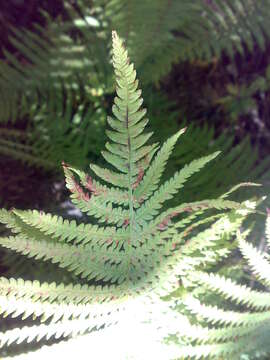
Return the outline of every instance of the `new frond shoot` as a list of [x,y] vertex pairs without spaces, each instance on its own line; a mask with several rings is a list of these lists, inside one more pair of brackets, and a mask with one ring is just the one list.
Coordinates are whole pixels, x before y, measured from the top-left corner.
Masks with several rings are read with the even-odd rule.
[[[229,253],[225,246],[230,239],[228,234],[235,233],[243,218],[243,205],[230,200],[225,197],[181,204],[175,207],[169,207],[167,202],[182,190],[187,180],[218,155],[218,152],[193,161],[175,173],[172,178],[160,184],[168,159],[178,139],[184,135],[185,129],[181,129],[161,146],[147,143],[152,134],[144,131],[148,121],[134,66],[130,61],[122,41],[114,30],[112,34],[113,65],[116,78],[116,95],[112,109],[113,115],[108,117],[109,130],[107,131],[108,141],[102,154],[108,165],[105,169],[96,165],[90,165],[91,175],[63,163],[66,185],[71,193],[71,199],[76,206],[94,220],[90,223],[78,225],[75,220],[69,221],[57,216],[37,211],[1,210],[0,220],[10,231],[10,235],[0,238],[0,245],[26,257],[54,263],[70,272],[79,281],[69,285],[0,278],[0,307],[2,315],[9,316],[38,317],[44,324],[0,333],[0,342],[2,346],[21,341],[38,341],[45,337],[73,336],[120,321],[120,311],[133,310],[137,320],[140,316],[134,304],[144,304],[139,310],[155,309],[157,303],[161,303],[160,297],[168,294],[178,288],[180,279],[184,282],[185,274],[207,263],[211,264]],[[145,320],[145,312],[141,318]]]

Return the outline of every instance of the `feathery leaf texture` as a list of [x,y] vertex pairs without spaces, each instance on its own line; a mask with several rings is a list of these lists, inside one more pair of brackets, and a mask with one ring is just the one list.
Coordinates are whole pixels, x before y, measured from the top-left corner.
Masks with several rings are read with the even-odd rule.
[[[157,80],[170,69],[170,64],[178,59],[182,60],[198,58],[206,58],[210,61],[221,55],[223,49],[232,56],[238,51],[243,52],[246,44],[251,50],[255,38],[263,48],[268,34],[269,0],[258,3],[254,0],[249,0],[246,4],[241,0],[227,2],[213,1],[171,1],[160,0],[146,3],[140,1],[130,0],[127,5],[121,0],[107,1],[101,16],[97,6],[91,9],[93,25],[89,19],[89,3],[82,1],[73,8],[68,0],[66,3],[69,20],[53,21],[46,13],[47,25],[44,29],[37,25],[37,32],[12,30],[11,41],[19,57],[5,49],[5,59],[0,62],[0,122],[20,119],[25,113],[29,115],[29,128],[25,131],[26,139],[14,138],[9,130],[0,141],[0,153],[20,160],[32,166],[37,166],[49,170],[59,170],[61,159],[81,169],[90,161],[89,153],[99,151],[103,144],[103,129],[94,126],[99,115],[92,112],[85,114],[86,118],[91,117],[91,123],[84,119],[80,124],[74,124],[69,102],[63,109],[52,110],[48,103],[53,99],[57,99],[60,105],[63,101],[61,97],[62,87],[77,93],[84,88],[89,92],[101,90],[112,94],[112,73],[108,65],[109,24],[117,26],[119,33],[126,37],[143,82]],[[201,176],[201,182],[207,176],[206,183],[210,180],[213,186],[228,186],[233,177],[235,184],[260,170],[254,168],[256,153],[243,142],[235,147],[223,162],[215,161],[210,166],[221,166],[222,170],[217,172],[219,176],[210,178],[210,171]],[[195,140],[197,144],[209,143],[202,130],[200,141],[194,131]],[[195,158],[195,150],[185,142],[187,156]],[[246,164],[241,172],[233,171],[232,166],[236,169],[243,160]],[[37,101],[39,111],[33,114],[31,109]],[[136,156],[142,156],[150,149],[145,147]],[[269,170],[269,158],[261,164]],[[74,39],[70,35],[74,30],[80,35]],[[77,111],[76,118],[81,117],[85,111]],[[115,146],[111,151],[117,156],[118,152]],[[253,153],[244,159],[245,151]],[[195,188],[199,188],[196,182],[199,177],[194,177]],[[197,191],[188,187],[187,193]],[[108,156],[107,148],[103,153],[104,157]],[[258,180],[258,174],[249,180]],[[214,139],[219,150],[222,146]],[[103,111],[101,103],[98,110]],[[229,175],[224,177],[223,170]],[[209,127],[206,131],[211,134]]]
[[[94,224],[77,224],[75,220],[69,221],[57,216],[36,211],[0,210],[0,221],[10,229],[11,235],[0,238],[0,245],[27,257],[52,262],[78,276],[83,284],[51,284],[11,279],[0,278],[0,310],[6,316],[38,316],[43,321],[50,319],[53,325],[34,329],[32,335],[27,327],[20,334],[14,330],[0,335],[2,344],[47,336],[84,332],[96,326],[115,322],[114,312],[124,308],[126,301],[139,297],[151,299],[156,296],[164,296],[178,287],[179,277],[202,264],[213,261],[227,255],[228,251],[222,247],[228,242],[226,223],[234,232],[242,220],[241,211],[247,211],[246,206],[221,197],[194,202],[185,202],[175,207],[165,210],[161,208],[167,200],[171,199],[190,177],[218,155],[217,152],[192,162],[184,167],[161,186],[160,179],[164,171],[166,163],[178,138],[186,131],[183,129],[173,136],[158,150],[158,144],[148,145],[147,142],[152,134],[143,132],[148,120],[145,116],[146,110],[142,108],[142,99],[134,66],[129,60],[127,52],[116,32],[112,32],[113,64],[116,77],[116,95],[112,109],[113,115],[107,119],[112,130],[106,131],[109,141],[102,155],[108,164],[107,168],[91,165],[92,175],[87,175],[83,172],[63,163],[67,187],[71,193],[71,199],[79,209],[94,218]],[[64,330],[65,323],[78,319],[86,320],[91,317],[91,321],[78,330],[78,325],[75,321],[68,332]],[[206,229],[201,234],[193,235],[208,222],[212,225],[212,236]],[[215,216],[211,211],[209,217],[203,217],[203,212],[214,208],[220,212]],[[99,319],[103,312],[113,319]],[[204,258],[198,255],[198,250],[202,250]],[[94,174],[100,179],[95,181]]]
[[[42,94],[52,82],[59,89],[63,80],[69,88],[77,88],[76,80],[86,78],[95,86],[99,83],[111,85],[111,73],[107,65],[108,55],[107,49],[110,27],[118,27],[120,35],[126,38],[138,70],[144,82],[157,82],[169,71],[173,62],[200,59],[205,59],[209,62],[216,58],[220,58],[224,50],[232,59],[238,51],[241,55],[247,49],[252,51],[255,42],[263,49],[266,47],[269,36],[269,0],[260,1],[252,0],[230,0],[225,3],[219,0],[206,1],[200,0],[189,1],[159,0],[146,2],[134,0],[110,0],[101,5],[104,9],[101,16],[97,1],[92,19],[96,22],[96,26],[89,24],[89,2],[83,1],[72,7],[69,1],[65,1],[69,19],[56,21],[46,14],[47,25],[44,29],[37,25],[35,31],[12,29],[11,42],[24,62],[19,61],[15,55],[4,48],[5,58],[0,64],[1,121],[16,119],[17,115],[27,113],[29,99],[36,97],[37,90]],[[73,39],[69,32],[75,30],[80,36]]]
[[[234,310],[224,310],[220,306],[206,305],[205,302],[191,296],[186,297],[183,302],[188,312],[196,316],[199,322],[205,321],[196,327],[189,324],[190,327],[185,334],[190,340],[195,341],[194,347],[183,347],[182,352],[186,349],[186,356],[193,356],[196,358],[216,358],[217,356],[234,358],[238,359],[240,355],[246,354],[252,359],[269,355],[270,351],[269,341],[270,325],[270,302],[269,285],[270,281],[269,274],[270,263],[268,254],[259,251],[245,239],[246,235],[238,230],[237,240],[240,251],[250,266],[252,272],[256,278],[262,285],[266,286],[265,290],[255,290],[248,286],[239,284],[229,278],[216,274],[202,272],[198,272],[191,274],[193,280],[204,292],[218,294],[224,298],[229,300],[234,304],[242,307],[241,312]],[[266,237],[270,229],[269,213],[266,222]]]
[[252,0],[230,0],[226,1],[214,0],[209,1],[203,0],[180,0],[157,0],[153,2],[147,2],[131,0],[127,3],[123,0],[109,0],[105,7],[111,26],[118,26],[119,34],[127,39],[131,54],[144,81],[157,81],[170,70],[172,63],[179,61],[202,59],[209,61],[221,57],[224,50],[232,59],[237,52],[243,54],[247,49],[252,51],[255,43],[259,44],[260,48],[265,49],[269,35],[269,0],[260,1]]

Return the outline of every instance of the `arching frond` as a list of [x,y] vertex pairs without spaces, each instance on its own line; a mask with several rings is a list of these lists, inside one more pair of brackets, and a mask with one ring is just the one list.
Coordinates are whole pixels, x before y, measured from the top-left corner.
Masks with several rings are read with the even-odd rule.
[[[241,355],[254,359],[259,357],[264,358],[269,355],[270,350],[268,338],[270,331],[270,314],[269,310],[270,306],[270,297],[268,289],[258,291],[250,288],[249,286],[239,284],[231,279],[217,274],[198,272],[191,275],[197,286],[201,286],[202,294],[218,294],[222,297],[231,300],[232,304],[241,305],[240,311],[238,306],[232,310],[222,308],[220,305],[216,306],[206,304],[203,298],[188,297],[183,301],[189,312],[195,315],[201,325],[199,328],[187,328],[186,336],[196,342],[192,346],[181,348],[181,353],[186,350],[188,354],[205,358],[215,358],[221,356],[227,356],[239,359]],[[237,235],[239,248],[242,254],[247,261],[258,281],[268,286],[269,282],[269,258],[268,254],[262,254],[252,245],[244,239],[246,235],[238,233]],[[266,231],[268,231],[269,215],[266,222]],[[182,335],[178,337],[181,339]]]
[[[217,156],[217,152],[193,161],[161,186],[160,181],[168,159],[177,140],[185,132],[181,129],[158,150],[158,144],[147,145],[152,134],[143,132],[147,124],[146,111],[142,106],[143,101],[136,77],[136,72],[122,41],[114,30],[112,34],[113,65],[116,76],[116,95],[112,109],[113,115],[107,119],[112,130],[106,131],[109,141],[103,154],[106,163],[104,167],[91,164],[91,176],[63,162],[67,188],[71,191],[71,198],[75,205],[94,220],[88,224],[81,224],[42,212],[11,209],[0,211],[0,220],[12,233],[0,238],[0,245],[26,257],[55,264],[73,274],[75,284],[52,284],[0,278],[0,310],[6,316],[36,316],[49,323],[39,329],[33,328],[32,338],[38,340],[45,336],[76,334],[115,322],[116,312],[132,306],[132,300],[141,304],[154,304],[160,296],[164,296],[178,288],[180,277],[185,278],[187,274],[227,256],[233,244],[229,245],[229,233],[234,234],[250,210],[246,205],[226,199],[226,195],[215,199],[209,198],[193,202],[189,201],[164,209],[162,205],[180,190],[191,176]],[[23,328],[22,332],[10,331],[0,334],[2,344],[30,339],[29,328]],[[246,324],[250,319],[239,315],[238,325]],[[77,318],[83,320],[82,327],[78,328]],[[64,325],[71,323],[69,330],[64,331]],[[261,320],[251,316],[255,324]],[[221,312],[220,319],[224,318]]]

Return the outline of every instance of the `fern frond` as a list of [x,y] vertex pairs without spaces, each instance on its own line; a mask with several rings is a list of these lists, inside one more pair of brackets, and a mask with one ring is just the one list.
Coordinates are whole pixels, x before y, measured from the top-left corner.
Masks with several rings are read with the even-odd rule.
[[[64,171],[66,179],[67,188],[72,189],[70,184],[72,184],[72,174],[79,176],[80,183],[83,187],[84,191],[88,192],[91,196],[99,196],[99,199],[106,203],[114,203],[120,205],[128,205],[128,195],[126,191],[118,188],[114,188],[103,185],[101,183],[89,176],[84,172],[80,170],[71,167],[65,164]],[[77,197],[76,194],[71,194],[71,197],[74,204],[80,207],[78,197],[78,190],[77,193]]]
[[[108,248],[105,245],[103,248],[91,246],[79,246],[50,242],[49,244],[44,234],[44,238],[40,234],[37,242],[36,238],[20,236],[1,237],[0,242],[1,246],[11,249],[28,257],[38,259],[45,261],[49,260],[53,263],[57,263],[62,268],[64,268],[83,278],[116,282],[120,283],[127,279],[128,274],[123,274],[121,270],[129,264],[129,259],[125,256],[124,252],[119,251],[119,244],[115,243],[115,245]],[[100,264],[104,264],[101,269]]]
[[[44,283],[40,284],[40,282],[36,280],[33,282],[29,281],[25,281],[21,278],[17,279],[9,279],[2,277],[0,279],[0,295],[9,297],[10,296],[18,299],[22,298],[36,301],[39,300],[43,302],[46,301],[52,302],[57,301],[64,303],[84,304],[90,302],[97,302],[97,300],[101,300],[99,296],[104,296],[106,291],[106,287],[97,287],[77,284],[75,285],[67,285],[52,283]],[[108,291],[107,296],[112,298],[116,296],[116,291],[114,294],[112,286]]]
[[237,342],[231,341],[226,342],[207,345],[187,346],[181,346],[177,355],[183,358],[187,356],[192,358],[199,359],[203,358],[205,359],[210,358],[216,359],[214,358],[222,357],[229,358],[233,360],[238,360],[240,355],[243,353],[243,348],[247,352],[251,353],[251,350],[256,356],[256,348],[259,348],[260,344],[258,344],[256,340],[247,344],[246,346],[246,340],[239,339]]
[[244,236],[239,233],[238,232],[238,237],[239,247],[244,257],[245,258],[246,258],[249,265],[253,273],[257,276],[259,280],[263,281],[268,286],[270,286],[270,282],[269,275],[270,268],[269,257],[265,255],[261,252],[252,246],[251,244],[244,240]]
[[[115,104],[112,110],[116,118],[110,118],[109,123],[114,126],[115,131],[107,131],[108,137],[114,142],[119,144],[118,147],[119,151],[116,163],[115,160],[115,155],[109,151],[104,153],[106,160],[124,174],[115,173],[107,169],[102,169],[96,166],[92,166],[91,169],[104,180],[108,181],[117,186],[128,188],[135,186],[138,174],[146,170],[151,160],[151,152],[147,152],[142,160],[136,161],[137,157],[136,154],[138,149],[142,147],[152,134],[141,134],[148,120],[142,119],[146,111],[140,109],[143,100],[137,90],[138,83],[136,79],[136,73],[132,64],[129,64],[127,53],[124,49],[121,41],[113,31],[113,53],[114,51],[113,64],[115,69],[117,85],[116,91],[119,97],[115,99]],[[109,143],[109,147],[114,145]]]
[[188,298],[183,302],[186,306],[192,313],[196,314],[205,319],[210,323],[214,324],[225,325],[229,325],[240,326],[238,325],[247,326],[254,325],[270,319],[270,311],[249,313],[244,313],[233,311],[225,311],[217,307],[211,306],[207,306],[200,303],[197,299],[193,298]]
[[[268,356],[270,351],[268,338],[270,329],[269,323],[269,293],[268,289],[258,291],[246,286],[237,284],[235,281],[216,274],[207,274],[199,271],[191,273],[191,278],[195,281],[196,285],[201,287],[203,291],[198,296],[200,299],[189,296],[184,299],[184,304],[202,325],[198,327],[187,325],[185,329],[186,336],[194,342],[194,346],[182,347],[180,345],[181,352],[186,350],[188,354],[193,354],[199,357],[199,355],[212,358],[220,356],[233,356],[237,359],[242,355],[246,355],[253,359]],[[249,264],[256,278],[263,284],[269,284],[269,272],[267,272],[269,265],[269,256],[258,251],[249,243],[244,239],[247,233],[241,235],[238,230],[237,235],[238,244],[241,252]],[[220,294],[223,298],[231,300],[233,304],[244,306],[245,304],[248,309],[241,309],[241,312],[234,310],[225,310],[220,306],[206,305],[204,296],[209,294]],[[179,333],[179,341],[183,341],[184,337]],[[268,226],[268,217],[266,223],[266,229]],[[208,297],[208,302],[212,299]]]
[[183,134],[186,130],[186,128],[184,128],[165,142],[161,149],[158,153],[151,165],[147,173],[143,178],[136,188],[134,194],[136,199],[142,199],[142,201],[146,199],[153,194],[153,192],[157,189],[160,178],[164,172],[165,166],[176,142],[178,140],[179,136]]
[[10,315],[15,318],[16,317],[21,316],[25,319],[31,316],[37,317],[41,317],[40,321],[44,322],[48,319],[54,323],[58,322],[60,320],[79,319],[86,319],[92,316],[100,317],[108,315],[110,316],[110,313],[118,310],[122,306],[118,304],[113,305],[112,302],[109,307],[105,304],[99,305],[90,304],[88,305],[82,304],[84,305],[64,304],[57,304],[46,302],[35,302],[30,300],[18,299],[11,296],[7,298],[2,296],[0,298],[1,310],[3,315],[6,316]]
[[23,221],[27,224],[40,230],[45,234],[54,238],[61,242],[73,242],[77,244],[81,243],[82,245],[91,244],[99,244],[101,245],[105,243],[109,240],[116,237],[128,237],[124,232],[116,231],[116,227],[100,227],[96,225],[84,224],[77,225],[75,220],[69,221],[64,219],[59,216],[53,216],[49,214],[41,213],[36,210],[32,211],[24,211],[14,210],[13,213],[15,214]]
[[[91,165],[91,170],[102,180],[96,181],[93,175],[88,176],[83,172],[63,163],[67,187],[70,191],[72,200],[76,206],[92,217],[93,223],[79,225],[74,221],[68,221],[59,216],[41,213],[37,211],[0,210],[0,221],[10,229],[12,235],[0,238],[0,245],[32,259],[38,259],[51,262],[69,271],[78,281],[74,284],[66,285],[44,284],[14,280],[0,279],[0,310],[6,315],[27,317],[33,315],[53,323],[51,330],[48,322],[48,327],[33,331],[33,336],[64,334],[61,322],[58,330],[54,323],[74,319],[90,319],[88,327],[82,326],[82,331],[89,329],[96,322],[97,326],[108,323],[114,318],[118,309],[127,306],[129,300],[137,301],[141,304],[155,303],[160,296],[165,296],[179,287],[179,278],[185,278],[189,272],[213,263],[226,256],[234,245],[229,243],[229,231],[234,234],[250,210],[245,205],[222,198],[183,202],[178,206],[162,209],[163,203],[171,198],[184,184],[189,177],[200,170],[204,165],[217,156],[217,152],[190,163],[163,185],[158,185],[167,161],[178,139],[185,129],[179,131],[166,142],[157,153],[158,144],[146,145],[151,135],[143,132],[148,121],[145,117],[146,110],[141,108],[143,102],[136,78],[136,73],[121,39],[113,31],[113,65],[117,80],[116,96],[112,110],[114,116],[107,119],[111,129],[107,133],[109,139],[103,156],[109,167]],[[236,324],[257,323],[252,317],[239,315]],[[3,342],[16,340],[18,333],[12,332],[2,335]],[[22,339],[29,339],[29,328],[22,333]],[[222,322],[226,314],[217,311],[217,315]],[[210,209],[220,211],[215,215],[212,210],[208,215],[203,213]],[[74,322],[69,329],[76,332],[77,326]],[[199,309],[208,316],[208,310]],[[205,229],[210,223],[212,228]]]
[[[47,25],[45,28],[35,24],[35,31],[24,30],[12,28],[11,42],[21,56],[25,59],[26,65],[19,61],[15,55],[4,49],[5,60],[0,63],[1,82],[5,82],[7,86],[13,85],[18,92],[23,92],[35,94],[36,88],[42,93],[52,83],[55,88],[61,88],[61,80],[65,80],[66,85],[73,89],[76,85],[76,77],[84,76],[88,77],[89,71],[95,71],[95,58],[89,59],[89,47],[84,44],[79,44],[74,41],[68,32],[71,26],[65,26],[60,20],[52,22],[47,16]],[[98,34],[89,28],[88,36],[94,40]],[[15,84],[11,84],[14,80],[18,80]],[[97,42],[93,41],[92,46]]]
[[[75,205],[78,206],[81,211],[85,212],[89,215],[91,215],[103,222],[114,224],[122,225],[128,217],[128,210],[123,209],[119,207],[114,209],[111,204],[103,201],[103,197],[99,198],[99,193],[93,194],[94,188],[89,184],[90,188],[90,192],[84,191],[76,182],[71,172],[65,164],[64,169],[66,180],[67,187],[72,193],[71,197]],[[128,198],[128,194],[123,192],[122,193],[124,197]],[[127,179],[120,175],[120,179],[127,180]],[[118,174],[115,175],[119,182]],[[117,192],[114,194],[117,195]]]
[[197,279],[198,277],[198,281],[210,290],[221,295],[225,298],[233,301],[238,304],[245,305],[258,310],[269,309],[270,305],[270,294],[253,290],[244,285],[240,285],[230,279],[227,279],[217,274],[213,274],[199,273],[195,275]]
[[16,124],[9,129],[1,128],[0,152],[5,155],[19,160],[28,165],[41,168],[47,171],[58,173],[61,169],[61,162],[64,160],[73,166],[77,166],[81,168],[86,168],[89,160],[89,153],[95,154],[99,152],[104,142],[103,127],[105,127],[105,111],[95,108],[94,101],[86,102],[83,97],[73,92],[63,85],[63,89],[56,91],[51,85],[39,98],[36,104],[33,104],[34,98],[28,106],[28,119],[26,127],[24,131],[18,132],[13,128]]
[[[218,152],[208,156],[194,161],[187,165],[180,171],[174,175],[174,177],[163,184],[158,191],[156,191],[153,195],[148,201],[143,204],[137,212],[137,219],[151,220],[158,212],[158,211],[162,205],[162,203],[169,199],[182,188],[184,184],[191,175],[196,172],[200,170],[203,166],[216,157],[219,153]],[[138,200],[141,202],[141,199]]]
[[50,159],[43,158],[33,153],[33,149],[30,145],[24,144],[19,143],[17,139],[16,140],[9,138],[9,134],[5,134],[8,139],[0,138],[0,153],[8,157],[22,161],[22,163],[30,164],[35,167],[44,168],[48,170],[54,170],[55,166],[55,162],[48,160]]
[[81,319],[72,321],[68,320],[55,323],[47,325],[43,324],[36,326],[26,326],[20,329],[16,328],[12,330],[9,330],[4,333],[0,333],[0,347],[12,345],[14,343],[19,344],[24,341],[28,343],[34,341],[38,342],[44,339],[48,340],[53,337],[53,338],[57,339],[61,337],[66,337],[80,335],[84,333],[94,329],[98,330],[106,325],[107,326],[117,323],[118,313],[112,315],[108,316],[105,318],[95,318],[94,320],[90,319],[85,320]]
[[118,26],[120,35],[126,38],[140,73],[145,82],[157,81],[170,70],[172,63],[180,61],[199,59],[210,61],[216,58],[220,58],[224,51],[232,59],[238,51],[241,55],[247,50],[252,51],[255,44],[259,44],[260,48],[265,49],[269,35],[268,23],[269,11],[269,1],[259,2],[252,0],[245,2],[238,0],[225,3],[217,0],[209,2],[198,0],[192,2],[186,1],[170,1],[160,0],[153,3],[143,3],[132,0],[127,4],[122,0],[111,0],[106,5],[106,14],[110,19],[110,23],[112,27]]

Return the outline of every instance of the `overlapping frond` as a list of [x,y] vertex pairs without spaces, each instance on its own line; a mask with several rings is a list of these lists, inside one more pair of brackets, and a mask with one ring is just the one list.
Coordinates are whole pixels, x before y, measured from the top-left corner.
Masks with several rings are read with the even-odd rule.
[[[38,211],[0,210],[0,220],[12,233],[0,238],[0,245],[27,257],[51,262],[69,271],[79,281],[75,285],[52,284],[0,278],[0,311],[6,315],[29,317],[34,315],[53,322],[52,330],[49,326],[33,330],[33,338],[41,338],[47,331],[48,335],[80,333],[75,322],[71,326],[68,332],[63,331],[64,325],[58,321],[71,321],[71,319],[90,319],[89,323],[82,326],[82,331],[111,322],[107,317],[100,320],[103,311],[115,319],[114,313],[128,300],[138,297],[151,299],[168,294],[178,287],[180,276],[184,277],[190,271],[228,255],[229,249],[224,245],[228,243],[228,232],[234,233],[249,210],[246,205],[222,198],[186,202],[174,207],[162,209],[164,202],[172,198],[190,177],[217,156],[217,152],[192,162],[174,175],[170,180],[160,186],[160,180],[165,168],[166,163],[178,138],[185,130],[180,130],[173,136],[158,150],[158,144],[146,144],[152,133],[143,132],[149,120],[145,117],[146,110],[142,108],[143,100],[139,89],[134,66],[130,61],[122,41],[114,31],[112,35],[113,51],[113,65],[116,76],[116,95],[112,109],[113,115],[107,119],[112,130],[107,131],[109,141],[103,154],[107,167],[91,165],[91,176],[63,162],[67,188],[71,191],[71,198],[75,205],[93,219],[92,223],[82,224]],[[18,334],[14,331],[0,335],[3,344],[9,341],[15,341]],[[29,339],[29,329],[24,329],[18,340]],[[208,216],[203,213],[210,210],[219,210],[217,215],[210,211]],[[203,227],[207,224],[211,227],[207,230]],[[100,179],[95,181],[95,175]]]
[[120,35],[126,38],[133,57],[136,62],[138,70],[144,81],[158,81],[170,68],[173,62],[184,60],[204,59],[210,61],[214,58],[219,58],[224,50],[232,59],[237,52],[242,53],[247,49],[252,51],[254,44],[258,43],[261,48],[265,49],[269,32],[269,1],[262,1],[250,0],[245,2],[241,0],[231,0],[226,2],[217,0],[211,1],[198,0],[194,1],[170,1],[160,0],[153,2],[144,2],[132,0],[127,3],[122,0],[111,0],[106,5],[106,10],[112,27],[118,26]]
[[[140,74],[144,82],[157,81],[170,70],[172,63],[181,60],[205,59],[208,61],[220,57],[223,51],[233,57],[237,51],[242,53],[247,49],[252,50],[255,42],[264,50],[269,34],[269,0],[261,2],[254,1],[232,0],[226,3],[216,0],[210,3],[200,0],[192,1],[172,1],[158,0],[154,2],[146,2],[131,0],[127,3],[122,0],[112,0],[105,2],[95,1],[92,10],[86,0],[72,7],[69,1],[65,1],[66,19],[51,20],[47,13],[47,25],[45,29],[37,25],[35,31],[12,29],[11,43],[17,51],[17,56],[4,49],[5,59],[0,62],[0,82],[1,104],[1,120],[15,119],[17,115],[27,113],[27,107],[22,99],[31,100],[37,91],[42,94],[51,84],[58,89],[63,81],[68,88],[77,88],[80,78],[84,84],[86,79],[96,88],[106,86],[111,89],[111,72],[108,66],[108,53],[107,49],[110,31],[117,27],[121,36],[125,37]],[[105,10],[101,16],[99,5]],[[73,37],[71,32],[75,32],[77,36]]]
[[[245,42],[250,42],[250,47],[257,36],[264,41],[261,35],[267,33],[267,25],[268,3],[258,4],[252,0],[248,6],[239,0],[225,5],[215,0],[212,5],[199,0],[195,2],[183,1],[172,1],[168,3],[162,0],[147,3],[132,1],[126,4],[119,0],[106,3],[105,12],[101,17],[98,9],[99,1],[95,2],[96,8],[90,9],[87,2],[82,1],[74,7],[66,2],[68,17],[65,21],[53,21],[47,16],[48,25],[45,29],[38,28],[38,35],[30,31],[12,30],[11,43],[17,50],[18,56],[5,51],[6,57],[0,64],[0,86],[3,114],[0,121],[16,119],[25,113],[29,114],[29,110],[36,101],[43,106],[39,113],[31,119],[31,131],[26,131],[26,140],[16,139],[8,132],[0,142],[0,153],[16,158],[35,166],[40,166],[49,170],[58,168],[60,161],[64,159],[74,166],[83,167],[89,160],[89,152],[99,151],[103,143],[102,134],[95,126],[97,117],[95,111],[89,111],[86,115],[87,120],[91,116],[91,125],[85,119],[80,126],[72,124],[67,129],[66,124],[73,121],[69,115],[61,111],[48,111],[49,98],[59,98],[63,84],[68,89],[87,88],[87,92],[112,91],[110,70],[107,63],[107,46],[110,26],[117,27],[120,33],[125,37],[144,81],[153,81],[155,76],[159,77],[169,70],[171,62],[179,58],[183,59],[207,56],[214,57],[224,49],[237,49],[236,42],[243,51]],[[248,145],[243,143],[233,150],[223,162],[218,162],[223,169],[234,163],[235,169],[243,159],[244,151],[249,151],[250,155],[245,157],[247,169],[242,169],[249,173],[248,162],[256,162],[256,153],[252,155]],[[238,182],[236,170],[231,172],[226,180],[221,171],[217,171],[217,176],[210,178],[212,186],[225,182],[227,186],[232,177]],[[116,161],[119,168],[118,149],[108,143],[110,155],[106,149],[103,153],[106,159],[109,155],[111,161]],[[114,185],[122,186],[123,182],[115,182],[114,173],[102,170],[94,166],[101,176],[110,176]],[[69,121],[62,125],[63,132],[56,123],[55,118],[64,118]],[[140,149],[135,156],[144,157],[149,150],[147,146]],[[83,109],[77,112],[77,117],[86,113]],[[265,160],[265,168],[269,168],[269,160]],[[186,151],[190,156],[195,156],[195,152]],[[199,141],[203,147],[203,132]],[[73,31],[78,35],[74,38],[70,35]],[[194,187],[198,179],[195,174]],[[39,141],[41,130],[43,135]],[[224,150],[227,145],[223,142]],[[207,181],[211,173],[209,170]],[[144,43],[140,44],[143,37]]]
[[31,166],[39,167],[48,171],[61,172],[61,162],[64,160],[75,166],[82,168],[86,168],[90,157],[94,157],[104,142],[105,116],[105,112],[95,107],[94,100],[90,98],[90,103],[78,98],[78,96],[67,89],[55,93],[52,87],[48,87],[48,91],[36,105],[31,104],[28,109],[28,113],[30,120],[24,130],[16,130],[11,126],[7,127],[3,126],[0,130],[1,137],[0,142],[0,153],[10,157],[15,158]]
[[[204,289],[204,294],[217,294],[229,300],[237,306],[232,310],[224,309],[219,306],[207,305],[203,299],[195,298],[191,296],[186,298],[183,302],[188,312],[195,315],[201,324],[197,328],[193,326],[187,329],[186,336],[196,342],[194,346],[183,347],[181,353],[186,350],[188,355],[200,358],[215,358],[219,356],[229,356],[233,358],[239,358],[241,354],[248,356],[252,359],[269,355],[270,350],[268,341],[270,330],[270,297],[268,289],[258,291],[217,274],[198,272],[194,272],[191,276],[197,285]],[[240,251],[249,264],[254,275],[261,284],[269,285],[269,255],[260,253],[255,247],[245,240],[245,235],[238,232],[237,238]],[[269,230],[269,214],[266,223],[266,234]]]
[[[88,79],[88,83],[97,87],[97,78],[102,76],[101,71],[97,73],[97,69],[105,60],[101,55],[99,60],[97,50],[94,57],[92,52],[94,47],[98,48],[103,41],[99,36],[94,27],[88,27],[88,43],[85,41],[75,41],[69,33],[72,28],[72,24],[63,24],[62,21],[51,21],[47,15],[47,26],[44,28],[38,25],[35,26],[35,31],[12,29],[11,43],[18,52],[14,54],[4,49],[4,59],[0,61],[0,90],[6,93],[4,100],[9,99],[5,103],[10,105],[6,112],[1,113],[1,122],[16,118],[15,114],[11,117],[15,110],[18,109],[17,113],[21,116],[28,112],[28,107],[33,103],[33,99],[39,100],[40,96],[44,96],[48,90],[53,87],[56,93],[60,93],[63,82],[68,89],[77,89],[82,79]],[[88,45],[91,41],[91,47]]]
[[[214,159],[204,168],[198,173],[193,175],[192,181],[186,183],[185,186],[186,191],[181,194],[181,199],[187,201],[190,197],[194,200],[199,200],[203,198],[208,197],[213,193],[215,197],[224,192],[229,188],[243,181],[256,182],[266,184],[266,180],[269,175],[270,158],[266,157],[258,165],[258,148],[252,147],[249,137],[233,147],[234,137],[226,132],[213,140],[214,129],[207,126],[199,128],[194,125],[190,125],[186,132],[186,136],[182,138],[182,144],[177,145],[174,154],[174,161],[172,162],[173,168],[169,165],[168,170],[170,174],[178,168],[183,166],[187,163],[192,161],[202,154],[208,155],[222,148],[222,153]],[[250,195],[250,188],[247,192],[242,191],[241,198],[243,199]]]

